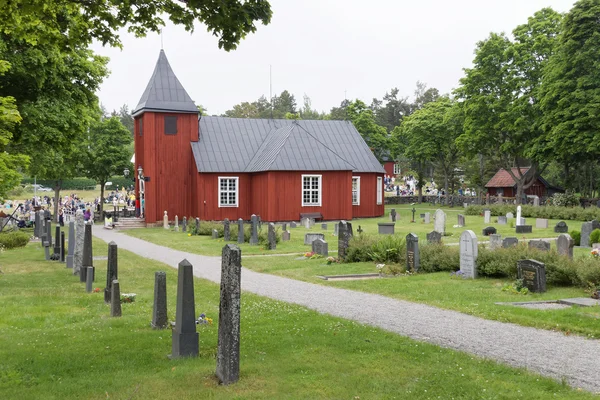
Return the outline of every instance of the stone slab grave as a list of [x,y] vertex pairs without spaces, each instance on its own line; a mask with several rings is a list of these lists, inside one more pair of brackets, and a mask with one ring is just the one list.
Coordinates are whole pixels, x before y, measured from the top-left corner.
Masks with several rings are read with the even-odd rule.
[[590,235],[592,231],[596,229],[600,229],[600,222],[599,222],[595,220],[591,220],[593,221],[583,223],[581,228],[580,247],[590,247],[591,243],[590,242]]
[[507,248],[516,247],[518,244],[519,243],[518,238],[514,237],[507,237],[502,240],[502,248]]
[[199,338],[196,329],[196,319],[193,274],[193,266],[185,259],[178,264],[178,277],[176,303],[176,316],[175,325],[172,330],[172,352],[169,358],[190,357],[194,357],[198,356],[199,350]]
[[505,216],[498,216],[498,224],[501,225],[506,225],[507,223],[507,217]]
[[478,241],[473,231],[467,230],[460,235],[460,248],[459,252],[460,262],[460,272],[467,278],[476,279],[477,274]]
[[312,243],[312,252],[320,255],[326,257],[328,256],[328,244],[325,240],[318,238],[319,239],[315,239]]
[[437,244],[441,243],[442,239],[442,235],[439,232],[433,231],[426,235],[427,241],[430,244]]
[[386,223],[388,222],[381,222],[379,223],[378,224],[378,233],[381,234],[394,234],[395,224],[394,222]]
[[569,257],[571,260],[573,257],[573,253],[574,241],[569,234],[560,234],[556,240],[556,245],[558,254]]
[[560,221],[555,225],[554,230],[555,233],[568,233],[568,226],[564,221]]
[[434,230],[438,232],[443,236],[445,235],[446,215],[441,209],[437,209],[434,215]]
[[530,240],[528,243],[528,248],[531,249],[537,249],[543,251],[550,251],[550,243],[542,240]]
[[530,225],[519,225],[515,228],[517,234],[532,233],[532,226]]
[[319,278],[324,280],[339,281],[358,280],[373,279],[377,279],[381,277],[379,273],[369,273],[367,274],[353,274],[345,275],[323,276],[316,276]]
[[542,301],[520,302],[498,302],[493,304],[504,306],[513,306],[531,309],[546,310],[554,310],[570,308],[571,306],[567,304],[563,304],[560,300],[556,301]]
[[493,234],[496,234],[497,232],[496,228],[491,226],[483,229],[482,234],[484,236],[489,236]]
[[536,218],[536,229],[544,229],[548,228],[548,219]]
[[406,266],[406,272],[418,272],[420,268],[420,256],[418,240],[418,236],[414,234],[410,233],[406,236],[406,249],[407,253]]
[[517,265],[518,279],[523,279],[523,285],[529,289],[532,293],[541,293],[546,292],[546,277],[545,264],[535,260],[529,259],[527,260],[518,260]]
[[562,299],[558,302],[568,305],[572,305],[586,307],[600,306],[600,300],[589,298],[571,298],[567,299]]
[[304,245],[312,245],[312,242],[317,239],[321,239],[324,240],[324,234],[322,233],[306,233],[305,236]]
[[283,231],[282,234],[282,241],[289,241],[291,237],[290,232],[288,231]]

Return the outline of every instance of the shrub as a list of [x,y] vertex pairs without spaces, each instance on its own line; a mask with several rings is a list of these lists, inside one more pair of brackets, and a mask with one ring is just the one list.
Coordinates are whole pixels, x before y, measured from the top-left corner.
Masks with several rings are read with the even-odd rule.
[[[585,209],[581,207],[568,207],[552,205],[548,206],[535,207],[530,205],[522,205],[522,217],[531,218],[541,218],[550,219],[569,220],[590,221],[595,219],[600,220],[600,208],[594,207],[589,207]],[[474,205],[469,206],[464,212],[468,215],[483,215],[483,209],[490,209],[492,216],[506,215],[506,213],[511,212],[516,216],[516,205],[502,204],[504,205],[490,205],[486,206]]]
[[365,234],[360,235],[356,235],[350,240],[348,249],[344,261],[352,263],[353,262],[360,262],[373,261],[369,254],[373,245],[376,241],[375,237],[371,235]]
[[552,205],[558,206],[569,207],[578,206],[580,203],[580,196],[573,193],[570,193],[555,193],[549,200]]
[[574,230],[570,232],[570,236],[572,237],[575,246],[579,246],[580,245],[581,237],[580,231],[579,231]]
[[348,250],[344,262],[357,262],[372,261],[382,263],[404,263],[406,259],[406,248],[404,238],[400,235],[388,235],[379,237],[377,236],[362,234],[353,237],[350,241]]
[[[188,221],[192,221],[190,226],[190,222],[188,222],[188,228],[192,235],[208,236],[212,236],[213,229],[217,230],[219,239],[224,237],[224,226],[222,222],[216,221],[201,221],[199,229],[196,231],[195,224],[195,220],[191,216]],[[258,239],[260,245],[268,245],[268,229],[264,224],[258,231]],[[232,241],[236,241],[238,234],[238,227],[237,223],[230,223],[230,237]],[[251,227],[249,224],[245,224],[244,229],[244,241],[249,243],[251,235]],[[278,226],[275,231],[276,235],[276,243],[280,243],[281,239],[281,231]]]
[[574,267],[579,285],[586,287],[591,287],[600,288],[600,260],[593,258],[579,258],[575,262],[571,261]]
[[26,246],[30,239],[30,234],[24,232],[14,231],[15,232],[4,233],[0,233],[0,247],[7,250]]
[[590,235],[590,243],[600,243],[600,229],[596,229],[592,231]]
[[[62,180],[61,187],[64,190],[74,190],[95,189],[96,185],[97,184],[95,180],[87,178],[74,178],[72,179],[66,179]],[[56,180],[37,180],[36,183],[50,188],[55,188]],[[21,181],[21,185],[33,184],[35,179],[31,178],[26,178]]]
[[420,270],[424,272],[455,271],[460,268],[459,246],[446,246],[442,244],[428,244],[420,247]]

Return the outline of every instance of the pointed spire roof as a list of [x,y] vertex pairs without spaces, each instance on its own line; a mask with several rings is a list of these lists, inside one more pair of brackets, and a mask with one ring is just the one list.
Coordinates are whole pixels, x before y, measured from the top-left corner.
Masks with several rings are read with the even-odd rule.
[[151,78],[138,104],[133,112],[134,116],[146,111],[159,112],[172,112],[197,113],[198,110],[194,102],[187,93],[175,75],[166,57],[164,50],[161,49],[158,60]]

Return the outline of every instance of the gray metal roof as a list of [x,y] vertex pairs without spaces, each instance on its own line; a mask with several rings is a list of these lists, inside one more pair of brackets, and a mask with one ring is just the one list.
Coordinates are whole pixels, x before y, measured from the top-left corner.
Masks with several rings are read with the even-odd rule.
[[221,117],[201,117],[199,125],[200,140],[191,144],[198,172],[251,172],[285,170],[308,171],[339,170],[351,170],[355,172],[368,172],[385,173],[383,168],[352,124],[347,121],[322,121],[254,119],[241,119]]
[[152,76],[138,104],[133,112],[134,116],[144,111],[163,112],[176,112],[197,113],[198,110],[194,102],[187,93],[175,75],[171,67],[163,50],[161,50]]

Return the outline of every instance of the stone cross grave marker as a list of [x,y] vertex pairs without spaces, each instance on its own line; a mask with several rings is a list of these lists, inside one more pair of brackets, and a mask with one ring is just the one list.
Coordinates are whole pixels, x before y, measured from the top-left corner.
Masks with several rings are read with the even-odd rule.
[[107,304],[111,302],[112,290],[112,282],[118,279],[118,248],[117,244],[112,240],[108,245],[107,269],[106,286],[104,290],[104,300]]
[[167,306],[167,298],[166,273],[162,271],[155,272],[154,298],[153,307],[153,311],[151,325],[153,329],[164,329],[168,327]]
[[244,229],[244,223],[242,218],[239,218],[238,221],[238,234],[237,243],[240,244],[245,242]]
[[489,248],[490,250],[494,250],[502,247],[502,236],[499,234],[493,234],[489,235]]
[[240,357],[240,325],[241,287],[241,249],[235,245],[229,244],[223,247],[222,256],[222,262],[220,292],[220,297],[216,375],[221,384],[226,385],[239,381]]
[[530,240],[528,243],[528,248],[531,249],[537,249],[543,251],[550,251],[550,243],[542,240]]
[[361,226],[362,225],[358,225],[357,233],[360,234],[364,233],[363,232],[363,230]]
[[430,244],[437,244],[441,243],[442,237],[442,236],[439,232],[433,231],[426,235],[427,241]]
[[460,235],[460,270],[464,275],[465,277],[473,279],[477,277],[477,268],[478,246],[477,238],[473,231],[467,230]]
[[460,227],[464,227],[466,225],[465,222],[465,216],[461,214],[458,214],[457,220],[459,228]]
[[187,218],[188,217],[184,216],[182,222],[182,230],[183,232],[187,232]]
[[559,255],[568,256],[571,260],[573,257],[573,253],[574,241],[569,234],[560,234],[556,240],[557,251]]
[[257,245],[258,243],[258,217],[254,214],[252,214],[251,219],[251,233],[250,242],[249,240],[250,245]]
[[420,267],[420,257],[418,240],[418,236],[410,232],[406,237],[406,247],[407,255],[406,272],[418,272]]
[[80,270],[80,282],[86,282],[87,271],[87,267],[93,267],[92,234],[92,224],[84,224],[84,238],[82,260],[82,267]]
[[120,286],[118,280],[114,280],[112,283],[111,302],[111,317],[121,317],[122,315],[120,296]]
[[230,229],[230,222],[228,218],[225,218],[223,223],[224,225],[224,239],[225,241],[229,241],[231,240]]
[[165,229],[169,229],[169,225],[167,212],[165,209],[163,219],[163,228]]
[[560,221],[555,225],[554,230],[555,233],[568,233],[568,226],[564,221]]
[[520,204],[517,208],[516,224],[517,226],[524,225],[523,221],[522,220],[522,208]]
[[268,226],[268,246],[269,250],[275,250],[277,245],[276,236],[276,232],[274,223],[269,223]]
[[66,258],[67,268],[71,268],[70,269],[74,268],[74,253],[76,240],[75,229],[75,222],[70,220],[69,225],[69,236],[67,254]]
[[484,223],[489,224],[491,221],[491,211],[489,210],[485,210],[484,213]]
[[[193,274],[193,266],[185,259],[178,264],[178,278],[176,302],[176,319],[174,328],[172,330],[172,351],[171,358],[188,357],[193,357],[198,356],[199,348],[199,338],[196,329],[196,319]],[[219,324],[224,323],[220,319]]]
[[528,288],[531,292],[538,293],[546,292],[546,277],[545,264],[538,261],[529,259],[530,260],[518,260],[517,265],[518,279],[523,279],[523,285]]
[[176,232],[179,232],[179,224],[178,215],[175,215],[175,217],[174,228]]
[[518,238],[514,237],[507,237],[502,240],[502,248],[509,248],[516,247],[518,244],[519,243]]
[[326,257],[328,256],[328,244],[325,240],[318,238],[319,239],[315,239],[312,243],[312,252]]
[[437,209],[434,215],[434,230],[438,232],[443,236],[445,235],[446,214],[441,209]]
[[351,223],[344,220],[339,222],[338,234],[338,255],[341,260],[345,258],[347,250],[349,246],[349,242],[353,235]]
[[324,241],[324,234],[322,233],[306,233],[305,236],[304,244],[307,245],[312,245],[312,242],[317,239],[323,239]]
[[501,225],[507,225],[507,217],[505,216],[498,216],[498,224]]
[[429,224],[431,221],[431,214],[428,212],[426,212],[424,218],[424,222],[425,224]]

